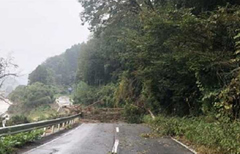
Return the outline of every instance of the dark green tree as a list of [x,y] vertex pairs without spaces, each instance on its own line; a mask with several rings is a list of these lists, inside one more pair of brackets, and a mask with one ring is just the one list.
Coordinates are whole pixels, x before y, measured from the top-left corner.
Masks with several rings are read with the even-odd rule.
[[[231,94],[224,92],[224,99],[220,96],[226,88],[234,84],[233,79],[237,79],[237,74],[232,72],[238,72],[239,61],[235,59],[236,57],[236,45],[237,31],[239,28],[239,6],[233,6],[239,4],[239,1],[229,0],[209,0],[211,1],[182,0],[178,1],[174,0],[167,1],[163,0],[139,0],[119,1],[109,0],[105,1],[97,0],[91,1],[81,0],[79,1],[85,9],[81,14],[82,21],[86,22],[90,24],[90,29],[95,33],[94,38],[87,43],[84,48],[88,52],[83,52],[80,58],[78,79],[84,81],[90,85],[99,85],[98,79],[104,80],[105,73],[103,67],[109,65],[114,66],[111,72],[110,77],[108,82],[114,81],[118,86],[115,92],[116,103],[130,104],[152,110],[157,113],[164,113],[179,115],[196,115],[203,114],[216,109],[216,104],[222,104],[220,99],[234,108],[235,104],[225,100]],[[239,94],[234,94],[236,99]]]
[[45,66],[39,65],[29,76],[29,84],[32,84],[38,82],[45,84],[54,84],[54,81],[53,74],[50,69],[49,69]]

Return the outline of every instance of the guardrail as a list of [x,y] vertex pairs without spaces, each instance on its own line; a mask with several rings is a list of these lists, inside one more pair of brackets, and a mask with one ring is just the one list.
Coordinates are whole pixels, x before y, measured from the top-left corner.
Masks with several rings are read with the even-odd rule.
[[81,114],[77,114],[77,115],[61,118],[56,119],[52,120],[41,121],[32,123],[23,124],[12,126],[7,127],[3,128],[0,128],[0,137],[2,136],[16,134],[18,133],[31,131],[36,129],[40,129],[42,128],[44,129],[44,133],[43,136],[47,135],[46,134],[47,127],[51,127],[51,131],[53,134],[56,126],[57,126],[58,131],[59,129],[60,131],[61,127],[66,127],[64,126],[70,125],[75,123],[77,118],[78,118],[82,115]]

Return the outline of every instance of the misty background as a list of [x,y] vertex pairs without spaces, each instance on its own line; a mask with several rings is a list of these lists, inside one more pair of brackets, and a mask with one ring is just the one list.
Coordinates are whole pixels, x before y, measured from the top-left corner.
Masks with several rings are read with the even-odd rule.
[[81,5],[75,0],[20,0],[0,0],[0,48],[1,57],[13,57],[13,63],[19,66],[17,71],[20,72],[21,77],[17,79],[20,84],[27,84],[28,74],[48,58],[62,53],[73,45],[87,40],[89,33],[87,26],[82,26],[79,14],[82,10]]

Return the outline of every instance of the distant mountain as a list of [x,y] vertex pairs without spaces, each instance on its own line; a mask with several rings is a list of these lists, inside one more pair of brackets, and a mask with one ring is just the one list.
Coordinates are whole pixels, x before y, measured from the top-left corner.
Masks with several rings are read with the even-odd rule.
[[71,48],[66,50],[63,54],[49,58],[43,63],[36,68],[29,76],[29,84],[32,84],[36,82],[40,82],[49,85],[57,84],[56,85],[68,86],[73,84],[75,80],[77,68],[78,68],[78,58],[80,50],[80,44],[76,44],[78,45],[73,45]]

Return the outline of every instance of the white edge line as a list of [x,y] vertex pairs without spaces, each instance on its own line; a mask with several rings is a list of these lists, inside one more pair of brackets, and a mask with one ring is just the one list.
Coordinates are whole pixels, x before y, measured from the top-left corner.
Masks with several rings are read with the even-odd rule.
[[189,147],[183,143],[179,141],[172,137],[170,138],[173,140],[184,147],[190,151],[195,154],[197,154],[197,152]]
[[34,151],[35,150],[36,150],[51,143],[59,139],[60,138],[65,136],[77,130],[77,128],[78,130],[80,126],[83,126],[81,125],[76,128],[66,133],[65,133],[58,137],[50,141],[39,146],[28,151],[23,153],[23,154],[27,154]]

